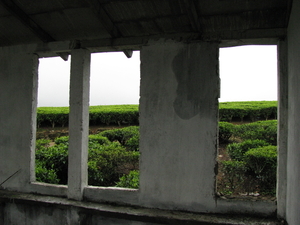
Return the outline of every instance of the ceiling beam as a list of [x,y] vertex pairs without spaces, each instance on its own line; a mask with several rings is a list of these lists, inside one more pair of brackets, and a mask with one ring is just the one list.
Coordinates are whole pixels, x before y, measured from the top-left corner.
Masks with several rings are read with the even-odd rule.
[[[102,4],[97,0],[86,0],[90,5],[92,10],[94,13],[98,18],[100,22],[111,37],[112,38],[118,38],[122,37],[121,33],[109,16],[105,9],[104,9]],[[125,50],[123,51],[127,58],[131,58],[133,53],[131,50]]]
[[50,42],[55,41],[53,37],[52,37],[46,32],[34,21],[18,6],[12,1],[10,0],[0,0],[0,4],[4,7],[15,17],[21,22],[35,34],[38,38],[44,42]]
[[[10,0],[0,0],[0,4],[16,18],[35,34],[39,39],[45,43],[50,42],[52,42],[57,41],[54,38],[45,31],[33,20],[17,5],[12,1]],[[58,53],[59,56],[65,61],[69,60],[68,59],[69,54],[67,53]]]
[[287,0],[287,4],[286,2],[287,6],[286,21],[286,26],[288,26],[291,13],[292,8],[293,0]]
[[98,18],[100,22],[104,27],[111,37],[116,38],[121,36],[120,32],[119,31],[112,21],[111,19],[103,7],[101,3],[97,0],[86,0],[89,4],[91,8],[94,13]]
[[199,20],[199,16],[195,6],[194,0],[179,0],[179,2],[181,6],[186,12],[191,23],[192,27],[195,32],[200,32],[201,30],[201,28]]

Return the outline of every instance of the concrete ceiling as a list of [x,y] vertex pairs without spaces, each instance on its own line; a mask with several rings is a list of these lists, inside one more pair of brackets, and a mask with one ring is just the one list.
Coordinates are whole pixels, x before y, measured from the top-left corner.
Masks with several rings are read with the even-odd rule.
[[0,0],[0,46],[46,42],[74,40],[80,41],[97,40],[131,39],[133,44],[135,38],[143,37],[178,36],[188,36],[197,39],[214,40],[248,38],[270,38],[284,36],[288,22],[291,5],[291,0]]

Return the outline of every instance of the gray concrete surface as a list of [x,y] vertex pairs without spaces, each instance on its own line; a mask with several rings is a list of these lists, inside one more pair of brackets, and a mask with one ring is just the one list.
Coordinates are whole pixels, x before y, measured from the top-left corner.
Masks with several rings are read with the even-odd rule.
[[248,224],[256,225],[254,224],[275,225],[282,223],[274,218],[266,218],[252,217],[240,215],[201,214],[163,210],[124,206],[95,203],[80,201],[74,201],[62,198],[43,196],[39,196],[31,194],[24,194],[2,191],[0,189],[0,224],[3,225],[53,225],[61,224],[80,225],[95,225],[99,224],[108,225],[150,225],[159,224],[182,225],[205,225],[228,224],[237,224],[241,225]]
[[293,7],[290,19],[288,30],[288,93],[288,140],[287,147],[288,145],[287,160],[287,193],[286,214],[288,223],[295,225],[300,223],[300,215],[299,211],[300,207],[300,155],[300,119],[299,115],[300,111],[300,72],[300,35],[299,22],[300,24],[300,16],[299,12],[300,8],[300,0],[293,1]]
[[210,211],[215,205],[215,172],[217,148],[217,131],[219,79],[217,70],[218,64],[218,44],[202,42],[193,44],[186,44],[163,40],[141,49],[141,72],[140,127],[141,170],[140,181],[140,203],[149,207],[177,208],[186,210],[193,208],[198,211]]

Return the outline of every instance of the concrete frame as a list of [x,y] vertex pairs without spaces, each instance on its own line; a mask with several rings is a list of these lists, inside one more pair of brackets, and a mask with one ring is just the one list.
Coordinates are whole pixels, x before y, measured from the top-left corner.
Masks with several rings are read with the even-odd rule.
[[[5,181],[1,187],[6,190],[62,197],[79,201],[83,199],[96,202],[109,202],[161,209],[176,210],[203,213],[242,213],[266,216],[275,215],[286,220],[288,224],[299,224],[300,218],[298,211],[300,204],[300,156],[298,148],[299,144],[299,87],[300,33],[297,25],[300,23],[300,1],[296,0],[293,5],[286,39],[278,40],[278,83],[279,103],[278,126],[279,140],[278,144],[279,152],[278,166],[277,205],[272,202],[243,202],[236,200],[226,200],[215,198],[215,161],[217,150],[217,101],[219,88],[217,52],[219,47],[218,43],[201,41],[186,43],[179,40],[159,40],[132,44],[132,49],[141,48],[141,97],[140,101],[141,123],[141,181],[139,190],[115,188],[89,187],[86,183],[87,108],[88,104],[89,53],[109,49],[113,51],[119,47],[97,46],[97,42],[84,43],[88,50],[80,49],[70,50],[70,42],[51,43],[46,46],[37,44],[0,48],[0,155],[0,181]],[[72,66],[70,101],[71,109],[70,120],[73,125],[70,140],[70,162],[69,174],[78,173],[78,177],[69,176],[69,185],[52,185],[35,182],[34,171],[34,159],[38,74],[38,56],[53,55],[58,52],[70,52],[75,63]],[[120,45],[119,49],[130,49],[130,45]],[[252,40],[246,40],[245,44],[250,44]],[[82,166],[75,169],[79,162]],[[153,133],[151,126],[157,131]],[[78,212],[74,212],[74,219]]]
[[[141,49],[141,97],[140,101],[141,165],[140,190],[134,190],[118,188],[87,187],[87,152],[89,73],[90,51],[81,49],[72,50],[70,101],[70,125],[69,174],[68,187],[64,185],[52,185],[35,182],[33,174],[34,162],[33,150],[35,134],[36,90],[37,78],[37,58],[35,54],[36,46],[28,46],[24,59],[21,57],[24,47],[11,47],[5,48],[8,52],[17,49],[11,59],[20,58],[20,65],[29,69],[21,71],[26,78],[27,71],[34,74],[27,80],[34,88],[27,105],[29,112],[24,114],[31,117],[31,123],[17,130],[27,132],[29,126],[31,138],[28,143],[26,153],[30,166],[19,160],[17,166],[7,165],[11,170],[0,177],[9,177],[21,165],[28,168],[21,177],[29,177],[19,185],[12,184],[14,180],[18,180],[18,173],[2,186],[10,190],[23,191],[58,196],[66,196],[71,199],[80,200],[84,198],[93,201],[104,201],[166,209],[177,209],[198,212],[224,213],[228,211],[239,213],[252,213],[253,210],[261,214],[273,214],[276,208],[274,203],[262,202],[256,204],[218,199],[215,195],[215,178],[217,147],[218,98],[219,94],[218,57],[219,44],[215,42],[207,42],[185,43],[169,40],[152,41]],[[23,119],[15,107],[15,113],[10,111],[8,115],[2,117],[13,117]],[[33,65],[26,62],[33,57],[36,61]],[[24,99],[17,99],[13,105],[17,106]],[[8,129],[12,136],[18,131],[12,129]],[[7,74],[14,73],[14,69],[8,69]],[[153,127],[156,132],[151,131],[148,127]],[[14,155],[18,150],[13,148]],[[4,58],[9,59],[9,53]],[[14,77],[11,82],[16,82]],[[5,85],[5,89],[11,85]]]

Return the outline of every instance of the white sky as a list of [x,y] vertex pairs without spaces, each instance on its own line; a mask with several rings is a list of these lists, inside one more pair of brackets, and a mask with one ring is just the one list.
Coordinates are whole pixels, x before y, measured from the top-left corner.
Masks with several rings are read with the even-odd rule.
[[277,46],[249,46],[225,48],[221,48],[219,57],[220,63],[221,95],[220,102],[233,101],[249,101],[253,100],[257,101],[262,100],[277,100]]
[[[229,101],[271,100],[277,100],[277,54],[276,46],[244,46],[242,47],[220,48],[220,63],[221,95],[220,102]],[[90,100],[90,105],[139,104],[139,99],[140,67],[139,52],[134,52],[133,56],[129,59],[121,52],[113,53],[104,53],[92,54],[91,65]],[[69,106],[69,100],[70,59],[66,62],[58,57],[48,58],[40,59],[39,72],[38,106]]]

